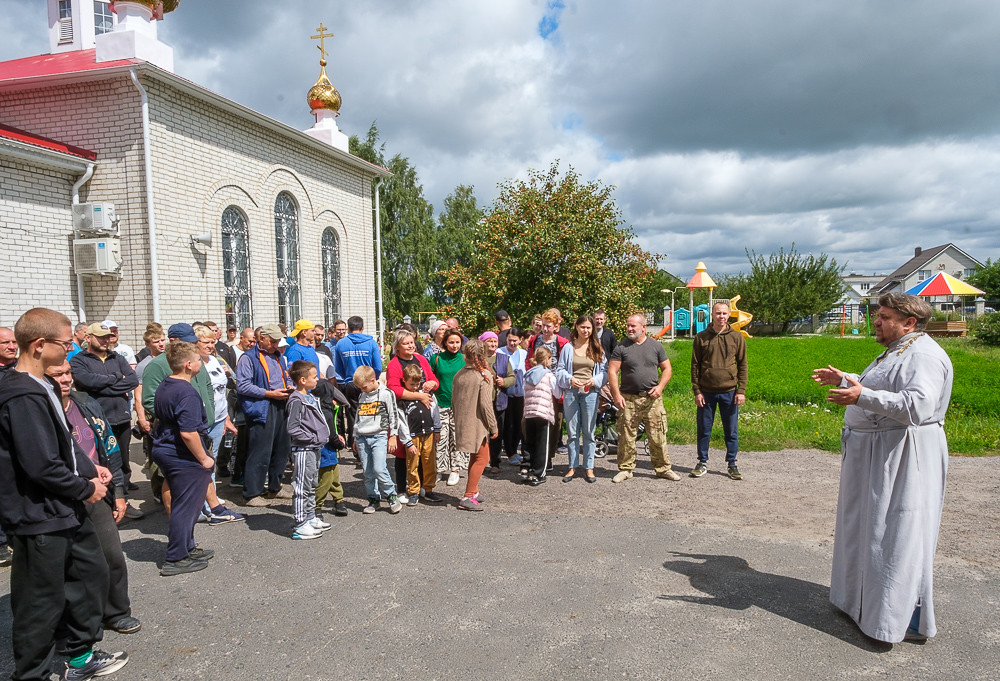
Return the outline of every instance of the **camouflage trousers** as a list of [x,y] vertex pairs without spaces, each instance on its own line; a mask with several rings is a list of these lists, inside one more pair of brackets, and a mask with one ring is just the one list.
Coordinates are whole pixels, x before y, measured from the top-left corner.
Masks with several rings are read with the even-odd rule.
[[654,398],[644,393],[636,394],[623,393],[624,409],[620,410],[617,418],[618,440],[617,450],[618,468],[623,471],[632,471],[636,465],[636,448],[635,443],[639,425],[644,422],[652,466],[656,474],[661,475],[672,468],[668,454],[666,441],[667,425],[666,414],[661,397]]

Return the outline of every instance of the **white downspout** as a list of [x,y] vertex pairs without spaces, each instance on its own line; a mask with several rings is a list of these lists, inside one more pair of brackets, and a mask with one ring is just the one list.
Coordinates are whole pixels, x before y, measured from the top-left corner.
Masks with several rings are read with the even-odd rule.
[[384,329],[382,275],[381,237],[380,230],[380,188],[383,180],[379,178],[375,186],[374,205],[375,222],[376,244],[376,266],[377,300],[377,319],[376,328],[378,336],[377,341],[381,352],[383,349]]
[[141,100],[142,131],[144,164],[146,201],[149,247],[152,307],[152,321],[160,321],[160,315],[156,236],[156,229],[154,213],[154,200],[152,176],[152,162],[150,140],[150,131],[148,98],[147,93],[139,81],[134,67],[129,70],[131,79],[140,94]]
[[[92,177],[95,167],[95,163],[88,163],[87,168],[77,181],[72,185],[72,205],[79,205],[79,194],[80,190]],[[76,274],[77,289],[78,319],[79,323],[86,323],[85,302],[85,295],[83,285],[83,278],[81,274]]]

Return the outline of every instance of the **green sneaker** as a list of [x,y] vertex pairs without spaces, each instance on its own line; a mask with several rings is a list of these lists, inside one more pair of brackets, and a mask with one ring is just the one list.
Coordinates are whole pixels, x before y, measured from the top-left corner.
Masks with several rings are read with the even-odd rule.
[[703,476],[707,471],[707,467],[705,463],[699,462],[695,467],[690,473],[690,477],[695,477],[695,478]]
[[728,474],[731,479],[736,480],[742,480],[743,477],[738,468],[735,464],[728,467]]

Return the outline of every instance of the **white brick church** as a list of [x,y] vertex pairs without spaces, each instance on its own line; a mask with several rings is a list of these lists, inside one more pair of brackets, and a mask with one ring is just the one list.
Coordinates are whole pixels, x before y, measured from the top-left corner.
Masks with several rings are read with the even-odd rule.
[[157,39],[156,23],[177,6],[177,1],[48,0],[51,53],[0,63],[0,325],[11,325],[25,309],[40,305],[64,311],[73,321],[117,320],[124,340],[138,349],[145,323],[207,320],[244,327],[305,317],[330,325],[335,319],[358,313],[376,327],[375,236],[373,182],[389,173],[348,153],[346,136],[335,126],[341,98],[323,71],[307,97],[316,123],[306,132],[289,127],[174,74],[172,49]]

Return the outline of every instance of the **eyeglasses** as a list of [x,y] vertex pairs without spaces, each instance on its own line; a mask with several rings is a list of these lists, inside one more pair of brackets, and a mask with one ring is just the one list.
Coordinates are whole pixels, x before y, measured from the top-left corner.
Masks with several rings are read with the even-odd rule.
[[47,343],[51,343],[61,345],[67,352],[72,350],[74,342],[73,339],[68,340],[64,340],[51,338],[42,338]]

